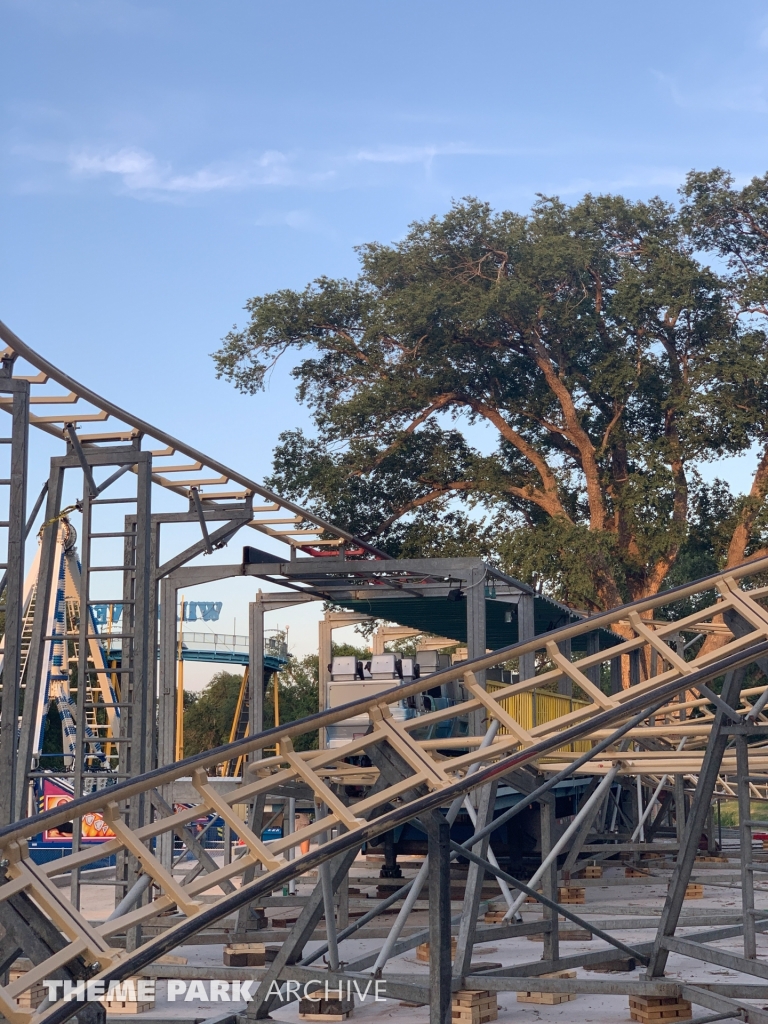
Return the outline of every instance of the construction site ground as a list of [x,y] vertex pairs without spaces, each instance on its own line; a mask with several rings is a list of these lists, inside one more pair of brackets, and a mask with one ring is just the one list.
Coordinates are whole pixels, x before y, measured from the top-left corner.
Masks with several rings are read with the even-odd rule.
[[[605,865],[602,879],[580,879],[572,883],[585,887],[585,904],[572,906],[573,911],[630,945],[653,940],[673,865],[672,860],[641,862],[640,869],[652,872],[645,878],[625,878],[626,862],[612,861]],[[223,922],[215,935],[201,935],[199,944],[180,946],[168,959],[180,962],[161,962],[145,969],[141,976],[157,979],[155,1008],[132,1017],[151,1024],[163,1021],[203,1021],[245,1009],[245,1003],[167,1000],[167,978],[206,980],[217,979],[261,980],[267,968],[223,967],[223,944],[228,935],[234,937],[234,920]],[[686,901],[678,933],[681,937],[709,927],[739,923],[741,916],[738,855],[733,850],[728,864],[702,863],[695,866],[692,880],[704,883],[704,898]],[[499,1020],[527,1022],[578,1021],[588,1024],[609,1024],[630,1020],[627,996],[578,995],[556,1006],[519,1002],[515,992],[499,992],[498,1001]],[[542,944],[524,936],[481,941],[474,947],[473,974],[490,964],[506,967],[540,960]],[[669,959],[666,978],[704,985],[726,982],[756,984],[757,978],[694,961],[673,953]],[[370,999],[355,1006],[354,1018],[373,1021],[395,1019],[404,1024],[427,1024],[430,1007],[407,1005],[393,998],[378,1003]],[[396,906],[340,945],[340,957],[345,963],[379,947],[395,918]],[[350,874],[350,886],[361,891],[350,896],[350,915],[375,905],[376,885],[382,882],[372,865],[361,856]],[[309,894],[317,880],[312,876],[298,883],[294,897],[275,893],[265,907],[270,922],[296,916],[301,897]],[[103,921],[112,910],[112,886],[84,886],[84,909],[90,921]],[[414,949],[389,961],[385,974],[425,976],[429,966],[418,960]],[[561,941],[561,957],[611,948],[595,936],[590,941]],[[420,931],[428,927],[428,903],[420,900],[403,934]],[[639,964],[633,974],[603,974],[578,968],[576,977],[590,980],[639,979],[643,968]],[[270,927],[252,937],[275,949],[288,934],[287,927]],[[272,1020],[299,1022],[297,1001],[271,1011]],[[742,953],[742,939],[738,937],[712,944],[717,948]],[[541,919],[541,907],[525,903],[522,916],[527,922]],[[768,962],[768,935],[757,934],[758,958]],[[757,888],[756,907],[768,910],[768,888]],[[322,943],[325,932],[320,928],[305,948],[305,956]],[[404,881],[416,873],[412,861],[403,870]],[[126,1021],[126,1015],[108,1015],[108,1021]],[[461,902],[453,900],[452,914],[460,913]],[[323,980],[324,964],[319,960],[317,978]],[[492,904],[494,909],[505,909],[501,897]],[[693,1017],[709,1012],[693,1006]],[[573,928],[573,924],[561,922],[561,929]]]

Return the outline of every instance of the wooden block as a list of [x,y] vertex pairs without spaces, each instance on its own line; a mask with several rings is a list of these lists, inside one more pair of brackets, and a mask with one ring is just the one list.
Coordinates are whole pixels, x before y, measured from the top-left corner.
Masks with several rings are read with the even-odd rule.
[[[416,957],[419,961],[428,963],[430,959],[430,946],[428,942],[425,942],[416,947]],[[451,959],[453,960],[455,957],[457,945],[457,937],[453,936],[451,938]]]
[[558,887],[556,899],[558,903],[567,904],[584,904],[586,901],[586,891],[585,887],[573,886]]
[[580,941],[578,942],[591,941],[594,934],[586,929],[575,928],[564,928],[560,927],[558,931],[558,935],[559,941]]
[[287,916],[277,917],[270,919],[270,926],[274,928],[292,928],[298,919],[298,913],[294,916]]
[[503,923],[506,911],[487,911],[484,916],[484,923],[493,924]]
[[460,990],[453,994],[451,1005],[451,1020],[461,1024],[485,1024],[498,1018],[497,993],[481,990]]
[[630,878],[648,878],[648,872],[634,867],[625,867],[625,877]]
[[692,1015],[691,1005],[689,1001],[675,997],[657,997],[629,996],[629,1002],[630,1018],[643,1024],[662,1024],[666,1021],[672,1021],[690,1019]]
[[620,958],[584,966],[584,970],[589,972],[604,973],[618,973],[633,972],[636,968],[636,962],[634,958]]
[[631,995],[628,997],[630,1004],[639,1009],[650,1008],[656,1008],[664,1006],[670,1006],[675,1007],[682,1006],[690,1009],[690,1002],[676,996],[659,996]]
[[103,998],[101,1002],[109,1014],[136,1014],[155,1009],[155,998],[139,1001],[136,997],[139,983],[142,979],[134,977],[125,980],[122,984],[128,986],[132,983],[133,988],[124,989],[122,994],[134,995],[133,999],[120,1000]]
[[[532,990],[517,993],[517,1001],[522,1002],[534,1003],[542,1005],[558,1005],[576,998],[576,994],[562,993],[544,993]],[[541,977],[548,978],[576,978],[576,970],[564,970],[541,975]]]
[[[46,997],[46,991],[41,982],[37,982],[19,996],[17,1001],[20,1008],[27,1009],[36,1009],[43,1001]],[[12,966],[9,972],[9,983],[16,981],[23,977],[28,972],[25,970],[17,970]]]
[[[450,886],[450,899],[458,901],[463,900],[466,894],[466,882],[463,880],[452,879]],[[481,892],[481,899],[493,899],[498,897],[500,892],[498,884],[493,881],[484,881]]]
[[602,878],[603,872],[603,866],[595,865],[593,866],[587,866],[584,870],[584,878],[597,879]]
[[266,947],[260,943],[233,943],[224,947],[223,954],[223,965],[233,967],[253,967],[264,966],[266,962]]
[[561,993],[517,992],[517,1001],[532,1003],[543,1005],[557,1005],[577,998],[574,994]]
[[704,889],[703,884],[697,883],[689,883],[686,887],[684,898],[685,900],[694,899],[701,899],[704,895]]
[[728,859],[726,857],[718,856],[704,856],[700,857],[695,857],[695,863],[728,863]]
[[[560,928],[558,932],[559,941],[576,941],[583,942],[592,940],[593,936],[592,932],[585,929],[573,928],[564,929]],[[544,937],[544,933],[533,933],[526,936],[529,941],[538,942],[543,942]]]
[[685,1011],[684,1009],[666,1008],[662,1008],[658,1010],[642,1011],[630,1009],[630,1018],[637,1021],[641,1024],[654,1024],[654,1022],[658,1022],[682,1020],[690,1019],[692,1015],[690,1011]]
[[313,1021],[340,1021],[348,1019],[354,1010],[354,1001],[345,999],[321,999],[317,1000],[307,999],[299,999],[299,1019]]
[[155,1008],[154,1001],[143,1002],[131,1001],[106,1001],[103,1003],[108,1014],[136,1014],[149,1011]]

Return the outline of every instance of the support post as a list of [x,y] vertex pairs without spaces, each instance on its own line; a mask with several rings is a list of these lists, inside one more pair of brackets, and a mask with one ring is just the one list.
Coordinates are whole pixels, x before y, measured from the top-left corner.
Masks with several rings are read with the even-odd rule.
[[[535,637],[534,594],[521,594],[518,601],[518,632],[519,642],[531,640]],[[535,677],[535,654],[532,652],[519,656],[519,677],[521,681]]]
[[621,655],[610,658],[610,686],[611,694],[614,695],[621,693],[622,689],[622,678]]
[[[587,652],[587,656],[591,656],[600,652],[600,638],[599,634],[596,630],[595,632],[587,634],[586,638]],[[586,670],[586,675],[594,685],[600,687],[601,681],[601,666],[598,664]]]
[[[177,585],[172,576],[162,578],[160,585],[159,669],[158,690],[158,766],[171,765],[175,758],[176,739],[175,730],[177,715],[176,703],[178,698],[176,681],[178,652],[177,623]],[[166,833],[157,838],[158,855],[161,863],[168,871],[172,868],[173,850],[173,836]],[[162,787],[162,796],[168,803],[172,803],[171,786]]]
[[447,822],[430,820],[428,827],[428,854],[430,862],[429,883],[429,902],[430,910],[429,927],[430,961],[429,983],[430,987],[430,1024],[447,1024],[451,1010],[451,928],[450,905],[450,827]]
[[[556,820],[555,815],[555,800],[551,793],[539,800],[541,845],[542,860],[546,860],[555,843]],[[558,915],[551,908],[544,906],[542,911],[544,920],[551,920],[551,930],[545,932],[542,959],[555,961],[559,960],[559,946]],[[543,896],[557,903],[557,858],[554,857],[541,879]]]
[[674,794],[675,814],[676,836],[677,842],[681,844],[684,836],[686,823],[685,802],[684,775],[677,773],[674,777]]
[[[255,600],[249,604],[249,735],[253,736],[263,731],[264,681],[264,644],[265,640],[264,617],[264,603],[260,589]],[[259,750],[248,755],[248,761],[260,759],[263,751]]]
[[629,652],[629,662],[630,686],[638,686],[641,680],[640,651],[638,650],[633,650]]
[[384,834],[384,863],[380,870],[380,878],[402,878],[402,871],[397,862],[394,831],[390,831]]
[[[482,657],[486,654],[486,634],[485,579],[487,570],[483,562],[471,568],[466,594],[467,638],[467,650],[469,660]],[[475,735],[483,735],[487,727],[484,723],[484,712],[480,709],[472,714],[470,720],[470,734]],[[479,671],[475,675],[480,686],[485,688],[485,671]]]
[[21,727],[19,733],[15,794],[14,821],[27,816],[27,781],[37,740],[34,730],[47,644],[45,640],[53,580],[57,535],[58,517],[60,512],[64,472],[64,458],[53,458],[51,462],[45,517],[46,526],[42,532],[39,560],[38,579],[33,626],[28,656]]
[[[328,706],[328,689],[330,681],[330,671],[329,666],[332,661],[332,633],[333,625],[328,612],[319,623],[319,664],[318,668],[319,688],[319,710],[325,710]],[[322,727],[319,731],[319,749],[325,749],[327,745],[326,730]]]
[[[29,382],[0,376],[0,393],[12,394],[10,464],[5,581],[3,600],[5,619],[2,683],[3,722],[0,726],[0,777],[4,780],[0,790],[0,826],[14,821],[14,794],[16,789],[17,753],[22,631],[27,472],[29,405]],[[3,361],[2,372],[12,373],[12,360]]]
[[[659,924],[647,972],[649,978],[663,977],[669,951],[664,947],[664,940],[674,935],[678,923],[687,886],[696,855],[699,838],[706,820],[724,752],[729,739],[725,726],[729,724],[724,712],[718,708],[700,770],[695,794]],[[721,694],[722,700],[731,707],[737,707],[746,669],[739,669],[726,674]]]
[[[457,941],[457,949],[453,969],[453,976],[459,978],[470,973],[471,962],[476,933],[477,919],[485,874],[485,870],[474,862],[470,862],[461,921]],[[496,797],[497,783],[491,783],[480,791],[477,810],[475,832],[483,828],[492,820]],[[486,835],[473,850],[484,859],[488,858],[490,835]]]
[[[573,693],[573,681],[564,675],[558,681],[558,693],[570,697]],[[572,644],[570,639],[561,642],[557,645],[560,652],[570,661],[572,654]]]
[[737,763],[737,785],[740,843],[740,864],[744,937],[744,956],[748,959],[756,959],[756,948],[754,890],[754,880],[752,858],[751,802],[749,788],[749,762],[747,736],[737,735],[735,740]]

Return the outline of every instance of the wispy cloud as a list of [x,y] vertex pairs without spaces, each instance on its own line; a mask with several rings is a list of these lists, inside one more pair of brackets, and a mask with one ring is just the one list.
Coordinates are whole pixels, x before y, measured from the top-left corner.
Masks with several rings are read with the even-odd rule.
[[71,174],[76,178],[112,177],[118,181],[122,189],[131,194],[183,196],[227,190],[239,190],[259,186],[291,184],[295,176],[287,156],[277,151],[269,151],[256,158],[239,161],[214,163],[186,173],[176,172],[170,163],[160,161],[151,153],[135,148],[126,147],[110,151],[85,149],[72,151],[66,155],[65,161]]
[[726,83],[696,84],[692,82],[685,87],[681,86],[675,77],[659,71],[653,71],[653,75],[677,107],[688,110],[764,113],[768,112],[768,93],[764,76],[740,83],[730,80]]
[[57,165],[65,168],[71,181],[111,181],[118,192],[138,198],[157,200],[177,200],[216,192],[239,191],[269,186],[282,187],[294,186],[321,187],[334,183],[343,185],[359,178],[364,168],[422,166],[430,171],[439,158],[488,156],[503,157],[513,155],[511,150],[461,143],[412,145],[384,144],[339,153],[325,152],[284,152],[271,149],[258,155],[210,162],[197,168],[183,169],[139,146],[85,146],[15,145],[13,155],[39,165]]
[[350,156],[353,162],[388,164],[428,164],[440,157],[463,156],[501,156],[520,155],[519,151],[506,148],[492,148],[464,143],[450,143],[439,145],[382,145],[375,147],[357,150]]

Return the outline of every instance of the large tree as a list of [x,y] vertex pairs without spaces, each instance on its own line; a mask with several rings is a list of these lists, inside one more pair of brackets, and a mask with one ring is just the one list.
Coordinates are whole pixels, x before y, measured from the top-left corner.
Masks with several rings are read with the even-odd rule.
[[[690,176],[682,211],[662,201],[632,202],[618,196],[588,196],[573,206],[542,197],[528,215],[499,212],[472,198],[455,204],[445,216],[413,224],[401,243],[360,246],[360,273],[356,280],[318,279],[300,292],[286,290],[249,300],[247,327],[232,330],[215,356],[217,371],[245,392],[256,393],[282,354],[294,360],[299,399],[313,411],[315,437],[294,429],[282,435],[271,485],[395,554],[481,551],[575,605],[595,610],[658,592],[689,542],[690,505],[722,508],[730,531],[727,559],[741,561],[758,543],[766,474],[768,343],[747,309],[743,246],[730,265],[708,266],[706,251],[724,252],[724,237],[735,232],[725,213],[707,213],[732,187],[727,175]],[[747,500],[711,499],[695,471],[702,462],[749,450],[756,443],[762,449],[755,494]]]

